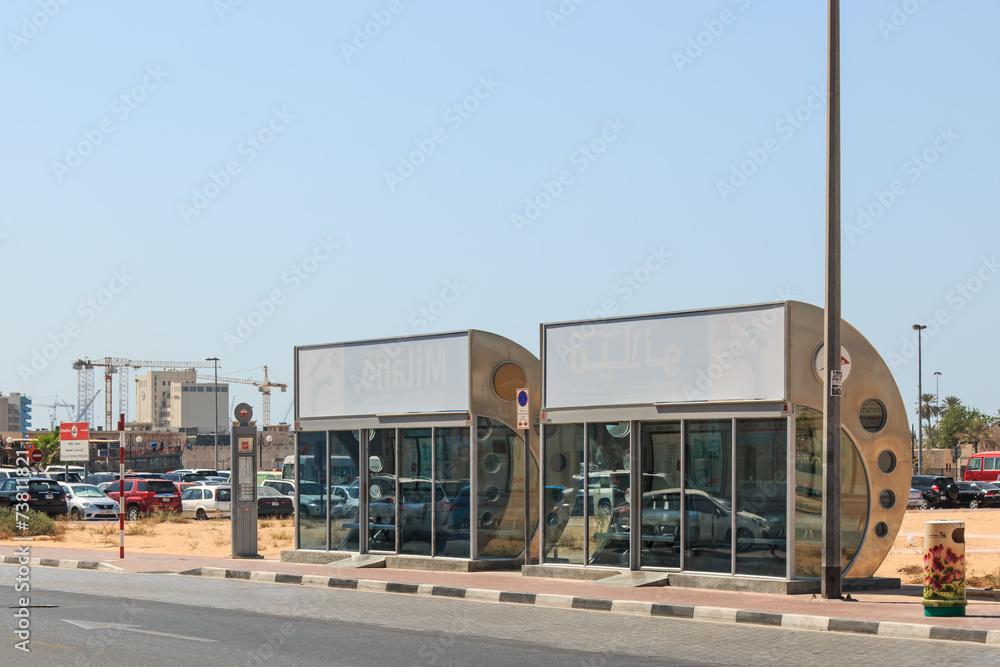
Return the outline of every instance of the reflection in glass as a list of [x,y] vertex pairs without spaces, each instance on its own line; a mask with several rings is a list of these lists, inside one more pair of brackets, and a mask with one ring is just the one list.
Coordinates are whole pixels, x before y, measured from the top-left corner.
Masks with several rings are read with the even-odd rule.
[[368,551],[386,551],[395,553],[396,549],[395,485],[396,481],[395,436],[395,428],[372,430],[368,446],[370,459],[378,457],[380,466],[369,466],[368,475],[368,495],[363,501],[367,503],[368,513]]
[[[587,474],[588,506],[594,508],[587,518],[589,537],[589,563],[627,567],[629,563],[629,508],[625,495],[630,485],[630,472],[625,465],[629,455],[629,444],[628,429],[621,429],[619,424],[595,424],[588,424],[589,470]],[[613,433],[623,434],[617,438]]]
[[642,478],[640,482],[641,499],[637,507],[641,513],[641,566],[680,568],[680,510],[681,428],[679,421],[670,422],[642,424],[640,430],[640,443],[642,467]]
[[[432,556],[432,542],[435,508],[432,468],[433,449],[431,439],[431,429],[427,428],[403,429],[400,436],[398,493],[399,507],[399,553]],[[441,493],[437,500],[438,504],[445,502]]]
[[297,526],[300,549],[327,549],[326,520],[326,510],[325,499],[318,503],[319,493],[325,489],[326,475],[325,467],[326,447],[326,432],[304,432],[297,435],[298,459],[298,478],[296,482],[296,506],[298,510],[298,521]]
[[454,557],[469,558],[470,552],[469,514],[471,502],[470,469],[470,428],[435,428],[435,469],[438,489],[442,490],[445,497],[437,499],[440,510],[436,518],[434,554]]
[[[330,512],[330,544],[333,549],[355,551],[359,549],[358,535],[356,518],[352,517],[350,511],[351,505],[357,513],[357,502],[349,502],[352,484],[357,494],[360,447],[357,431],[332,431],[329,435],[329,460],[328,464],[329,476]],[[319,501],[325,506],[328,489],[324,485],[320,488],[323,498]],[[304,486],[299,493],[306,492]]]
[[731,459],[732,425],[730,420],[687,421],[686,443],[686,489],[684,497],[685,526],[684,531],[685,569],[705,572],[732,573],[732,548]]
[[552,563],[584,564],[584,500],[582,472],[584,456],[583,451],[584,441],[582,424],[545,425],[545,439],[546,463],[544,471],[545,486],[543,511],[545,532],[545,562]]
[[[796,406],[796,468],[795,577],[819,577],[821,573],[823,472],[823,416],[820,411],[803,406]],[[842,563],[846,571],[860,546],[866,528],[869,503],[868,481],[860,455],[846,432],[842,430],[841,443],[841,533]]]
[[787,427],[785,419],[746,419],[737,421],[736,454],[736,506],[737,510],[736,545],[736,574],[782,577],[786,575],[787,455]]
[[[478,499],[477,534],[479,552],[476,557],[482,559],[502,559],[523,557],[524,548],[524,479],[523,440],[517,433],[501,422],[484,417],[478,417],[477,432],[477,460],[476,483],[481,495]],[[533,497],[537,497],[537,464],[533,458],[529,463],[529,487]],[[533,527],[537,525],[537,511],[532,503],[530,520]]]

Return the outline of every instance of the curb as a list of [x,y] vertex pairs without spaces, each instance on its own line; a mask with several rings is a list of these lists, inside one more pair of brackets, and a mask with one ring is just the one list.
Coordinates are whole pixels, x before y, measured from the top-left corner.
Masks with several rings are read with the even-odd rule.
[[203,567],[179,572],[180,575],[243,580],[270,583],[305,585],[364,591],[456,598],[491,602],[616,612],[649,616],[704,620],[742,624],[749,624],[819,631],[853,633],[898,638],[914,638],[959,641],[1000,646],[1000,630],[991,630],[793,614],[702,606],[680,605],[636,601],[490,590],[372,580]]
[[122,568],[102,562],[63,559],[29,558],[25,563],[23,557],[15,556],[4,556],[2,561],[5,564],[52,567],[72,569],[84,569],[106,571],[123,572],[127,571]]

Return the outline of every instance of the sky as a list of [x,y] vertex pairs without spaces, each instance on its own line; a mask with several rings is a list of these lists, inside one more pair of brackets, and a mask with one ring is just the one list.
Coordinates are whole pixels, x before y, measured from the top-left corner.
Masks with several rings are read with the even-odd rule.
[[[277,381],[293,384],[293,346],[474,328],[501,334],[539,354],[539,323],[587,319],[609,302],[618,316],[791,300],[823,306],[825,276],[827,3],[738,0],[648,2],[579,0],[477,3],[382,0],[358,2],[211,0],[154,3],[8,0],[0,5],[2,119],[0,265],[6,278],[0,391],[31,395],[35,428],[48,426],[54,399],[76,404],[76,358],[183,361],[220,357],[219,375]],[[908,407],[917,401],[916,323],[928,325],[922,337],[923,388],[993,414],[998,411],[996,333],[1000,326],[1000,285],[994,184],[999,150],[996,28],[1000,3],[984,0],[844,0],[841,4],[842,314],[886,359]],[[272,422],[291,421],[292,392],[272,394]],[[252,385],[231,385],[231,396],[260,410],[260,395]]]

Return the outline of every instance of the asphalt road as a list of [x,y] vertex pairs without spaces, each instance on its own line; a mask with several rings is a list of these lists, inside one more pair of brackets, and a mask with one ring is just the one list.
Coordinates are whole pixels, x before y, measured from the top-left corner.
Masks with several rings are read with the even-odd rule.
[[[171,575],[112,573],[36,567],[31,572],[31,654],[16,651],[12,611],[7,614],[0,664],[90,665],[205,664],[250,665],[567,665],[571,666],[736,664],[783,665],[933,664],[937,665],[1000,664],[1000,648],[949,641],[910,640],[596,612],[276,584]],[[13,600],[14,566],[0,566],[0,590],[12,591],[3,600]]]

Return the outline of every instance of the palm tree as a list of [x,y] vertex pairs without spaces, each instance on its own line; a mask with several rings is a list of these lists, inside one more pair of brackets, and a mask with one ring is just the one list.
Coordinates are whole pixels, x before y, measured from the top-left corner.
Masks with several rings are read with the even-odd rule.
[[998,443],[991,437],[991,429],[986,419],[973,419],[967,426],[965,431],[958,434],[959,444],[972,444],[974,449],[972,453],[978,453],[979,446],[991,445],[995,447]]
[[921,395],[920,399],[919,414],[919,420],[926,420],[927,423],[924,432],[929,434],[931,426],[931,416],[938,416],[938,408],[935,404],[935,394],[931,393],[926,393]]
[[961,400],[955,396],[946,396],[942,401],[942,407],[940,408],[940,412],[943,413],[949,409],[957,406],[961,404]]

